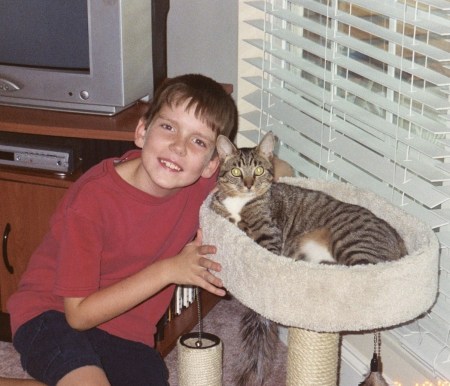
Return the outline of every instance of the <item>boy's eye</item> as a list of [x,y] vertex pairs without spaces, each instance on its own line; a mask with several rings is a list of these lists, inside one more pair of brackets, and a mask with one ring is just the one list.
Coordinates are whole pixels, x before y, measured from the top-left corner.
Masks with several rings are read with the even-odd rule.
[[195,139],[194,142],[195,143],[200,146],[205,147],[207,146],[205,142],[203,140],[199,139]]
[[174,128],[169,124],[164,123],[160,125],[162,126],[162,127],[167,130],[171,130]]
[[235,168],[231,169],[231,174],[235,177],[240,177],[242,174],[241,170],[238,168]]

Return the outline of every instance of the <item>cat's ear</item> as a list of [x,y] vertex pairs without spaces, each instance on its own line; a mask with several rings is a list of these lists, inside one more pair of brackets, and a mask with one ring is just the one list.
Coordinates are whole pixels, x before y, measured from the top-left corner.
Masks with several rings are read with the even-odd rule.
[[265,135],[261,140],[258,146],[258,151],[263,155],[269,159],[272,159],[275,145],[275,139],[273,133],[270,131],[265,134]]
[[219,135],[217,139],[216,146],[219,157],[220,160],[224,160],[227,156],[232,155],[237,153],[237,149],[231,141],[227,137],[223,135]]

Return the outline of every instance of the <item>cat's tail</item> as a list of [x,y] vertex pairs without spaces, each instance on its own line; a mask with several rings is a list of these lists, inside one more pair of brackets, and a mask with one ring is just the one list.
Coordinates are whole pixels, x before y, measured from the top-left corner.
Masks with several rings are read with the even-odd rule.
[[275,322],[270,321],[252,310],[248,309],[242,318],[241,323],[241,328],[242,348],[239,359],[239,370],[237,374],[237,386],[261,386],[266,378],[271,365],[273,361],[275,346],[278,339],[278,327]]

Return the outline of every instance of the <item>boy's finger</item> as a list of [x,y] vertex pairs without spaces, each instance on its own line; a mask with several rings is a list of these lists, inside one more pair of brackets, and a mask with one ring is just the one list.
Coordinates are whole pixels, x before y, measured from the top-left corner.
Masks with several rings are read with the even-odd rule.
[[212,245],[202,245],[201,247],[200,245],[199,251],[198,249],[200,255],[216,254],[216,247]]
[[217,272],[221,271],[222,267],[221,267],[220,263],[214,261],[203,257],[199,261],[199,265],[202,267],[207,269],[208,270],[212,270]]

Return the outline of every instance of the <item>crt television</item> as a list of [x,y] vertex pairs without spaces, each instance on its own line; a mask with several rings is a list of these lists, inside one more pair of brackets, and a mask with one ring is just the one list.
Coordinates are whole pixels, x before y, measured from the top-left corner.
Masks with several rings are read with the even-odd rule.
[[[153,36],[155,29],[159,34],[164,27],[156,28],[153,24],[166,22],[168,2],[159,0],[0,0],[0,104],[56,110],[66,110],[85,113],[114,115],[140,99],[152,98],[156,79],[162,75],[154,73],[165,69],[154,69],[154,55],[166,56],[166,47],[161,47],[161,42],[155,47]],[[163,12],[155,7],[164,3],[167,8]],[[155,16],[155,9],[160,14]]]

